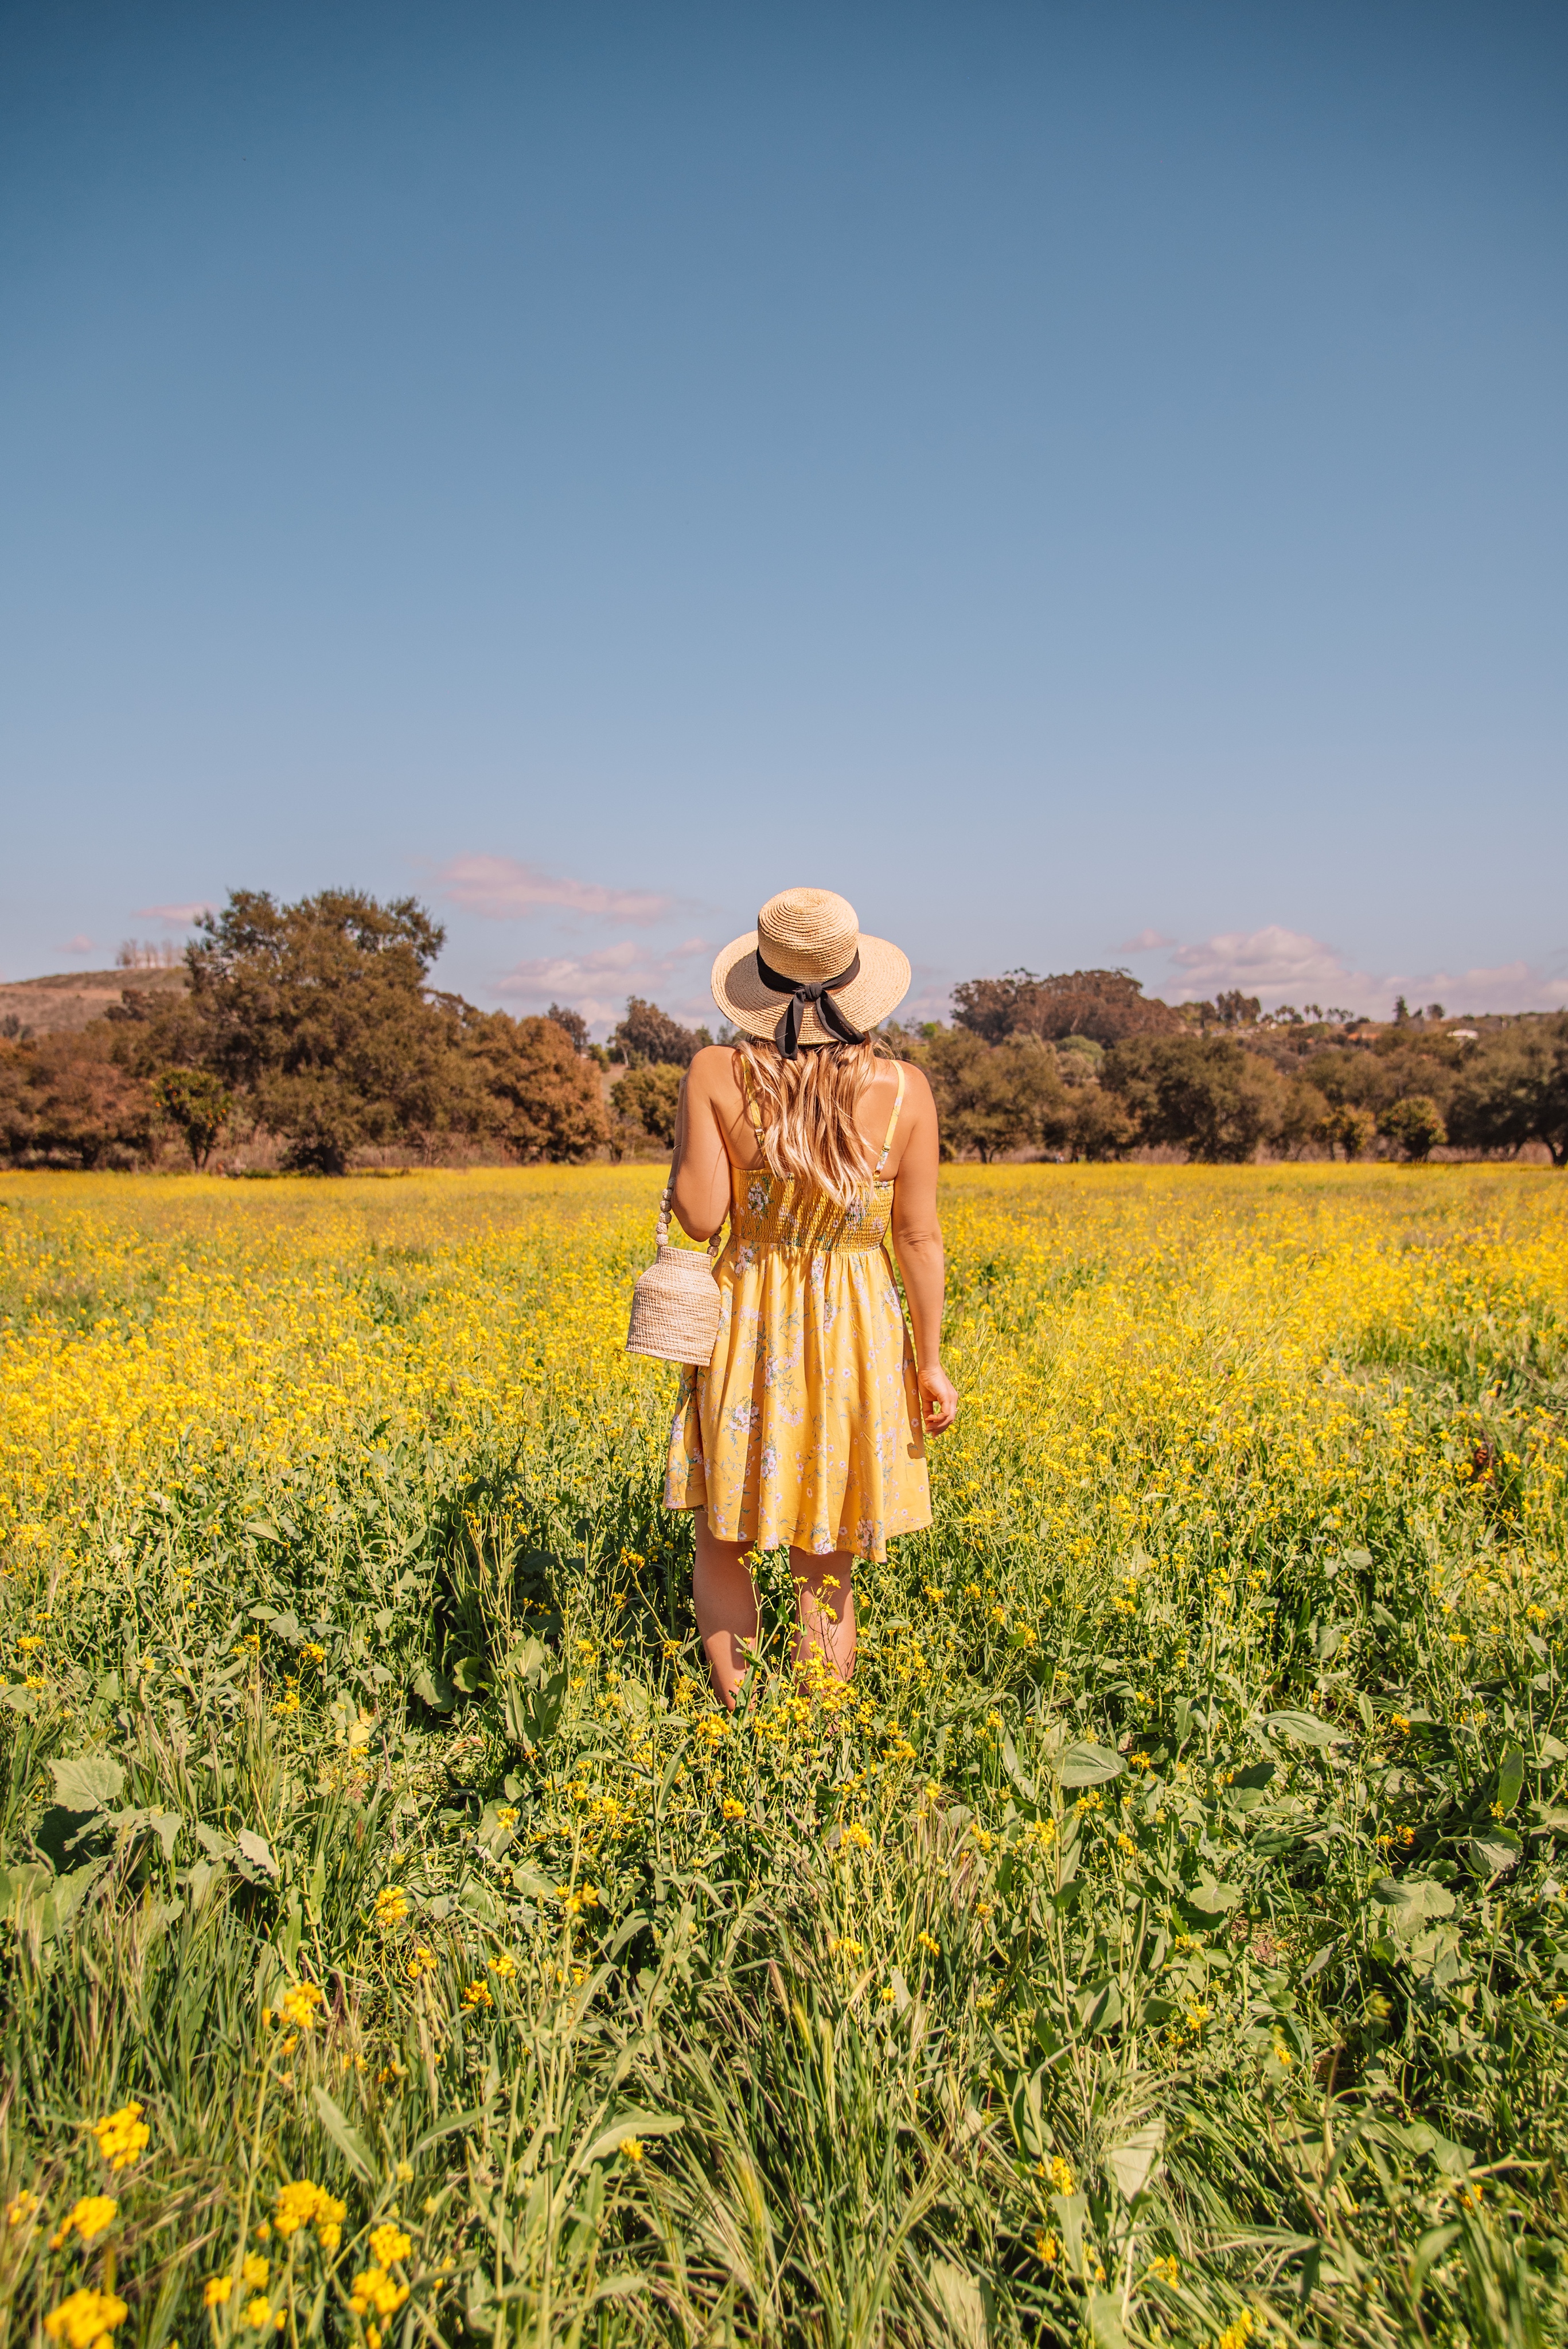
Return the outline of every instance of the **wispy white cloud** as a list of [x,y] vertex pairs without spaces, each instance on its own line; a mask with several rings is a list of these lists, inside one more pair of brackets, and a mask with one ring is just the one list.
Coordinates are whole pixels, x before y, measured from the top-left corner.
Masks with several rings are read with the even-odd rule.
[[1377,984],[1365,973],[1352,973],[1344,957],[1331,946],[1304,934],[1272,924],[1251,933],[1220,933],[1194,945],[1176,948],[1169,960],[1180,976],[1178,993],[1181,999],[1199,999],[1220,989],[1239,988],[1254,994],[1285,989],[1332,990],[1360,983],[1366,988]]
[[1418,974],[1393,974],[1384,984],[1389,1004],[1396,994],[1403,994],[1411,1005],[1440,999],[1449,1012],[1553,1010],[1568,1007],[1568,978],[1548,976],[1521,959],[1502,966],[1473,967],[1461,972],[1440,970]]
[[605,885],[551,875],[534,866],[505,857],[472,854],[453,858],[441,867],[438,875],[445,896],[466,910],[494,920],[517,918],[545,909],[556,909],[587,916],[639,925],[657,921],[670,911],[673,902],[668,895],[648,891],[614,888]]
[[1176,941],[1155,928],[1146,927],[1131,937],[1121,942],[1116,950],[1120,953],[1142,954],[1174,946]]
[[192,901],[187,903],[155,905],[135,909],[135,917],[139,919],[156,919],[174,926],[188,926],[213,908],[208,901]]
[[60,950],[72,955],[84,955],[96,950],[96,941],[87,935],[78,933],[67,941]]
[[[691,961],[712,951],[706,940],[694,937],[659,954],[630,940],[585,953],[529,957],[517,962],[493,982],[497,992],[531,1010],[545,1009],[550,1000],[565,1001],[581,1012],[593,1028],[612,1023],[621,1016],[628,995],[652,996],[657,989],[667,990],[660,998],[664,1009],[691,1020],[712,1019],[712,1003],[692,990]],[[683,991],[666,1000],[671,980]]]
[[1254,931],[1222,933],[1175,950],[1169,957],[1173,981],[1166,986],[1175,1000],[1197,1000],[1233,988],[1259,997],[1268,1009],[1281,998],[1313,1000],[1378,1016],[1390,1010],[1400,994],[1413,1006],[1440,1000],[1449,1011],[1517,1011],[1560,1009],[1568,999],[1568,978],[1552,975],[1521,958],[1502,966],[1381,974],[1353,968],[1347,957],[1331,944],[1276,924]]

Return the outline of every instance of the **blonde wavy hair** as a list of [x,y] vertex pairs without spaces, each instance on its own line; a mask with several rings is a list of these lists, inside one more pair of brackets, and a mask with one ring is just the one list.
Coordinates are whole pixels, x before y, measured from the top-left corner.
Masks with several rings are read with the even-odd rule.
[[787,1061],[774,1043],[741,1037],[733,1047],[741,1064],[742,1089],[754,1103],[760,1124],[759,1139],[764,1163],[774,1174],[807,1182],[840,1206],[847,1206],[876,1179],[878,1151],[859,1133],[855,1115],[857,1102],[871,1080],[877,1060],[894,1058],[890,1047],[875,1035],[857,1044],[836,1043],[802,1048],[796,1059]]

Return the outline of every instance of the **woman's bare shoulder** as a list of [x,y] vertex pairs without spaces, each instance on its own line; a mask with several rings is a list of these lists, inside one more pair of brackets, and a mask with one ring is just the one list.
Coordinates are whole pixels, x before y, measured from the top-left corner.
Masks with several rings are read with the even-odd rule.
[[691,1090],[710,1098],[721,1099],[738,1094],[740,1088],[734,1049],[727,1045],[711,1045],[699,1049],[689,1066],[688,1081]]
[[899,1061],[897,1065],[902,1069],[905,1081],[905,1099],[911,1106],[935,1103],[927,1073],[919,1064],[909,1061]]

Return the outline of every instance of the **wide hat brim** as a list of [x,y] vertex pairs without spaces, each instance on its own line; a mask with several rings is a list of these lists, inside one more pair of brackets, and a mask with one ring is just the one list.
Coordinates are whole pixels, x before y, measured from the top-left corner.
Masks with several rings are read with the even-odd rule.
[[[716,957],[711,975],[711,994],[720,1011],[733,1027],[753,1037],[772,1040],[792,996],[766,987],[758,973],[758,937],[754,929],[727,945]],[[890,1014],[909,991],[912,977],[909,960],[895,944],[862,932],[858,936],[859,972],[847,986],[835,991],[834,999],[849,1026],[867,1034]],[[807,1007],[798,1032],[801,1045],[827,1044],[842,1040],[825,1025],[814,1005]]]

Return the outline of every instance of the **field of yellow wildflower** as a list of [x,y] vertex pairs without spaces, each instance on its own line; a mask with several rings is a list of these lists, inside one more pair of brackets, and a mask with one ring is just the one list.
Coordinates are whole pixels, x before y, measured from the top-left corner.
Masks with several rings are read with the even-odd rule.
[[0,1176],[0,2339],[77,2349],[290,2344],[949,2344],[1545,2343],[1568,2331],[1568,1793],[1563,1648],[1568,1419],[1568,1179],[1516,1168],[953,1169],[944,1185],[961,1423],[933,1460],[937,1527],[858,1575],[862,1664],[851,1688],[792,1677],[787,1573],[762,1560],[769,1661],[732,1720],[708,1695],[686,1596],[691,1529],[657,1507],[674,1372],[621,1351],[660,1170],[477,1173],[335,1183]]

